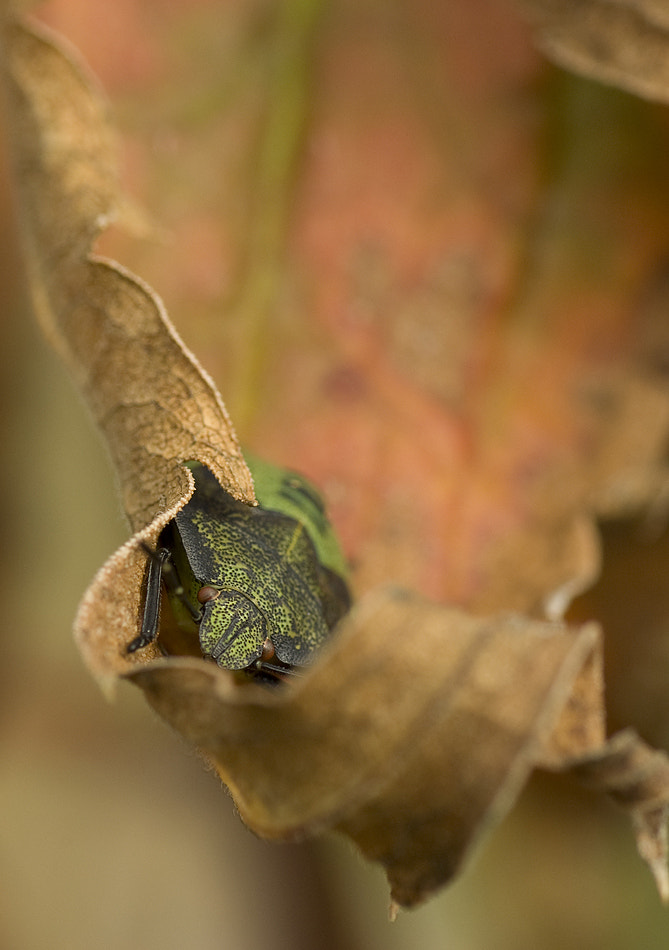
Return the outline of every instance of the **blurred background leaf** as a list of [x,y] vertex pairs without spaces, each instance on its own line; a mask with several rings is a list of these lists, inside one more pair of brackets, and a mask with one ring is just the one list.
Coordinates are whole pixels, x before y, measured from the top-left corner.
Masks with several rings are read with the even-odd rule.
[[537,27],[538,37],[544,51],[558,63],[579,74],[613,84],[647,98],[659,100],[666,103],[669,99],[669,68],[667,64],[669,49],[669,10],[663,0],[618,0],[614,3],[600,0],[523,0],[524,6]]

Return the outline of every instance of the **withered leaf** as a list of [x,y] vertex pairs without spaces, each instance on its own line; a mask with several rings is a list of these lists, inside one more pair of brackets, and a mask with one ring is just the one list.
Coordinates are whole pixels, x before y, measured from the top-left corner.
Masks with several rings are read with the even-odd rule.
[[[12,142],[32,294],[43,329],[68,366],[106,440],[118,474],[125,511],[134,530],[150,544],[194,490],[191,476],[181,462],[192,459],[207,465],[231,495],[253,503],[253,484],[226,410],[215,387],[176,335],[157,296],[146,284],[115,263],[95,257],[91,252],[92,241],[119,211],[115,150],[103,100],[82,67],[53,43],[49,35],[12,21],[5,24],[3,61],[12,119]],[[98,673],[97,644],[118,657],[118,669],[125,669],[124,647],[136,635],[140,584],[146,556],[137,546],[137,537],[113,556],[97,576],[83,601],[76,625],[76,635],[90,667]],[[109,647],[110,631],[116,641]]]
[[244,821],[263,838],[290,840],[334,828],[352,837],[366,856],[384,864],[395,903],[412,907],[447,882],[458,870],[474,842],[509,810],[532,768],[570,769],[632,811],[642,856],[650,863],[664,899],[668,898],[664,834],[669,794],[669,759],[626,733],[605,742],[599,629],[593,624],[578,630],[510,615],[478,620],[459,610],[439,607],[397,590],[370,594],[350,613],[318,664],[287,696],[233,685],[222,671],[193,660],[164,660],[128,673],[160,714],[207,755],[232,793]]
[[663,0],[555,0],[523,0],[523,5],[536,25],[539,42],[545,52],[559,64],[577,73],[620,87],[643,97],[667,102],[669,98],[669,9]]
[[[209,466],[225,488],[239,498],[253,501],[252,485],[220,396],[175,335],[154,292],[116,264],[91,255],[92,240],[121,207],[116,185],[113,146],[101,100],[84,73],[45,35],[11,21],[4,24],[5,68],[13,125],[18,190],[24,219],[32,287],[44,329],[68,365],[108,443],[119,475],[125,507],[136,535],[104,565],[84,597],[75,628],[87,664],[104,685],[124,676],[143,690],[152,706],[215,765],[249,827],[269,839],[293,839],[335,828],[351,837],[368,857],[385,865],[395,903],[412,907],[454,876],[476,839],[510,808],[531,768],[570,769],[630,809],[641,849],[667,898],[665,825],[669,791],[668,759],[626,732],[606,742],[599,630],[592,624],[579,629],[508,615],[480,618],[397,591],[370,593],[342,623],[316,665],[289,688],[272,692],[236,681],[230,673],[195,657],[157,658],[158,648],[128,657],[124,648],[137,632],[143,555],[137,541],[152,541],[192,492],[192,481],[181,461],[194,458]],[[592,576],[591,536],[564,543],[588,549],[579,580]]]
[[647,862],[653,873],[662,898],[665,902],[669,902],[669,874],[667,868],[667,785],[669,781],[669,759],[666,754],[648,746],[630,729],[615,735],[600,750],[565,763],[581,781],[600,791],[604,791],[614,801],[630,813],[641,857]]
[[[584,98],[579,83],[543,83],[542,58],[532,52],[525,26],[514,19],[515,6],[486,0],[479,4],[364,6],[368,13],[339,2],[320,33],[314,82],[303,91],[311,100],[310,119],[291,199],[277,300],[264,316],[265,347],[271,335],[273,359],[266,359],[252,427],[255,438],[282,459],[297,458],[333,486],[334,514],[356,565],[356,582],[365,590],[390,578],[429,597],[479,610],[561,611],[599,572],[598,535],[588,515],[615,494],[625,506],[651,473],[656,476],[664,450],[668,402],[665,381],[655,376],[655,399],[648,398],[651,378],[638,364],[639,304],[663,271],[667,212],[661,157],[668,148],[661,113],[593,84]],[[607,138],[592,136],[592,122],[606,124]],[[233,299],[227,319],[243,318]],[[285,287],[299,289],[283,305]],[[271,384],[283,399],[271,399]]]
[[[221,671],[194,661],[164,661],[129,673],[158,712],[209,756],[231,791],[246,823],[264,838],[291,839],[334,827],[353,837],[366,855],[385,865],[396,903],[410,907],[452,877],[475,838],[509,808],[569,701],[576,681],[600,643],[594,626],[577,631],[511,616],[477,620],[458,610],[431,605],[414,596],[392,591],[370,595],[352,612],[318,664],[288,696],[234,687]],[[570,741],[572,754],[600,747],[604,735],[596,677],[582,704],[584,729]]]

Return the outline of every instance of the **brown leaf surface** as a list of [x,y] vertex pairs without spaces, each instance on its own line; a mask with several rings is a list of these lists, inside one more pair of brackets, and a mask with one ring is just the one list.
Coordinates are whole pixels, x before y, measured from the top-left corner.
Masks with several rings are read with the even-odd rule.
[[[641,850],[666,894],[664,829],[669,790],[666,758],[627,734],[605,743],[599,632],[593,624],[577,629],[504,614],[482,619],[399,592],[371,593],[347,618],[318,663],[295,687],[273,693],[236,683],[230,674],[198,659],[174,657],[149,661],[125,654],[124,647],[137,631],[142,563],[137,538],[153,539],[193,490],[181,460],[199,458],[235,496],[252,500],[251,484],[221,399],[169,325],[154,292],[115,264],[90,256],[90,243],[120,206],[103,107],[80,70],[43,36],[10,23],[5,35],[19,187],[29,246],[32,284],[45,330],[67,362],[110,446],[135,535],[102,569],[85,595],[77,622],[78,639],[90,668],[105,685],[123,675],[141,687],[160,714],[213,761],[250,827],[263,836],[282,840],[339,828],[386,868],[396,903],[411,907],[451,878],[478,836],[510,808],[531,768],[573,769],[631,809]],[[466,494],[465,511],[447,523],[457,540],[473,538],[464,553],[455,544],[453,592],[476,607],[552,608],[557,616],[575,589],[588,583],[597,570],[598,546],[587,511],[597,509],[609,487],[616,510],[662,486],[660,445],[668,417],[666,396],[625,373],[615,379],[616,403],[580,393],[581,409],[595,424],[574,423],[568,435],[587,444],[586,463],[560,448],[564,428],[557,418],[519,464],[496,429],[501,405],[508,420],[519,406],[540,431],[527,400],[543,375],[541,360],[515,390],[515,350],[473,415],[492,438],[473,470],[461,427],[444,420],[428,392],[417,396],[378,354],[373,337],[377,298],[389,292],[383,273],[375,284],[373,266],[362,276],[361,306],[374,302],[371,321],[352,322],[343,349],[349,361],[328,375],[331,391],[350,399],[350,426],[323,420],[323,444],[366,446],[367,424],[378,409],[364,388],[369,384],[410,427],[426,420],[426,441],[437,431],[445,435],[445,449],[436,451],[444,482],[435,496],[421,491],[400,432],[376,458],[390,471],[397,461],[404,491],[367,514],[374,527],[358,549],[363,588],[377,579],[400,524],[407,561],[423,557],[421,525],[446,499]],[[449,277],[456,303],[473,299],[466,263]],[[326,283],[316,291],[325,323],[332,318],[336,288]],[[652,420],[637,443],[629,442],[639,406],[651,406]],[[319,240],[303,226],[297,228],[300,252],[313,252]],[[365,452],[339,453],[346,464],[361,465]],[[465,371],[457,374],[448,398],[458,398]],[[367,354],[369,374],[360,390],[359,367]],[[439,585],[452,583],[441,561]],[[497,568],[512,559],[518,574]],[[424,299],[411,304],[424,316]],[[276,432],[276,415],[263,423]],[[397,320],[395,346],[403,332]],[[280,372],[295,372],[290,360]],[[420,517],[407,517],[414,504]]]
[[615,734],[603,748],[590,755],[583,756],[568,764],[578,778],[592,787],[609,795],[611,799],[630,813],[640,854],[650,867],[663,900],[669,903],[669,873],[667,869],[667,820],[669,813],[667,790],[669,783],[669,759],[666,754],[651,748],[631,730]]
[[540,44],[547,54],[561,65],[585,76],[615,85],[641,96],[665,102],[669,101],[669,9],[663,0],[521,0],[536,25]]
[[[401,592],[371,594],[352,612],[319,663],[289,695],[235,686],[224,672],[194,660],[162,661],[127,674],[143,688],[155,709],[211,758],[250,828],[266,838],[292,839],[335,827],[352,837],[367,856],[385,865],[396,902],[407,907],[417,903],[453,876],[474,839],[509,809],[570,701],[579,704],[578,728],[570,732],[569,751],[572,756],[599,748],[604,738],[598,672],[599,634],[593,625],[578,631],[515,617],[475,619],[461,611],[436,606]],[[581,676],[587,677],[587,688],[575,690]]]
[[[391,579],[429,597],[483,612],[502,609],[557,613],[599,570],[598,541],[587,515],[615,491],[623,506],[656,490],[662,465],[668,406],[665,383],[644,373],[636,359],[638,302],[665,259],[666,199],[661,168],[666,140],[644,112],[627,116],[607,90],[570,86],[543,70],[504,1],[478,0],[475,4],[333,4],[318,39],[318,60],[310,87],[311,111],[301,164],[292,190],[275,296],[263,312],[262,345],[271,355],[247,384],[259,404],[249,429],[254,439],[278,459],[295,459],[331,491],[331,510],[355,565],[359,591]],[[231,293],[228,319],[258,338],[257,326]]]
[[[249,502],[254,500],[252,483],[225,408],[211,381],[179,340],[157,296],[147,285],[115,263],[91,255],[91,242],[119,211],[115,151],[103,101],[83,68],[53,44],[50,35],[10,23],[6,28],[4,61],[12,116],[13,145],[33,295],[43,329],[68,366],[107,442],[118,474],[125,512],[137,535],[104,566],[84,598],[77,622],[77,636],[90,666],[98,672],[97,646],[117,656],[120,670],[126,666],[121,657],[137,626],[140,586],[146,555],[136,547],[139,536],[154,543],[161,529],[192,494],[193,479],[181,462],[194,458],[209,466],[228,492]],[[109,631],[116,631],[115,642],[109,643]]]
[[530,771],[537,766],[572,770],[595,789],[605,792],[631,812],[641,853],[651,866],[664,900],[668,899],[665,828],[669,801],[669,759],[626,732],[605,743],[600,638],[596,624],[576,630],[512,616],[478,619],[397,591],[371,594],[348,616],[316,668],[288,695],[236,686],[223,671],[194,660],[160,661],[129,673],[161,716],[206,753],[231,791],[244,822],[263,838],[290,840],[334,828],[352,837],[366,856],[385,866],[395,903],[410,908],[452,878],[476,840],[511,808]]

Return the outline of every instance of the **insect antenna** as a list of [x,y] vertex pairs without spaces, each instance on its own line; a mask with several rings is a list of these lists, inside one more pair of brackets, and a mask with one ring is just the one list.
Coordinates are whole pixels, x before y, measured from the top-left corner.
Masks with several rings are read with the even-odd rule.
[[303,675],[300,671],[291,666],[280,666],[262,661],[257,661],[256,669],[260,672],[270,672],[280,674],[281,676],[292,677],[299,677]]

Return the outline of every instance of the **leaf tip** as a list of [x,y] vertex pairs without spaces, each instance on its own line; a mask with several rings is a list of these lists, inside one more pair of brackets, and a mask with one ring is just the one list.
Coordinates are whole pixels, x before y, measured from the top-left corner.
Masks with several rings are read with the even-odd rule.
[[636,835],[638,852],[649,868],[655,881],[662,903],[669,906],[669,880],[667,820],[669,807],[665,804],[648,812],[633,816]]
[[97,683],[105,699],[110,703],[116,702],[117,684],[118,677],[113,674],[109,673],[96,676]]

